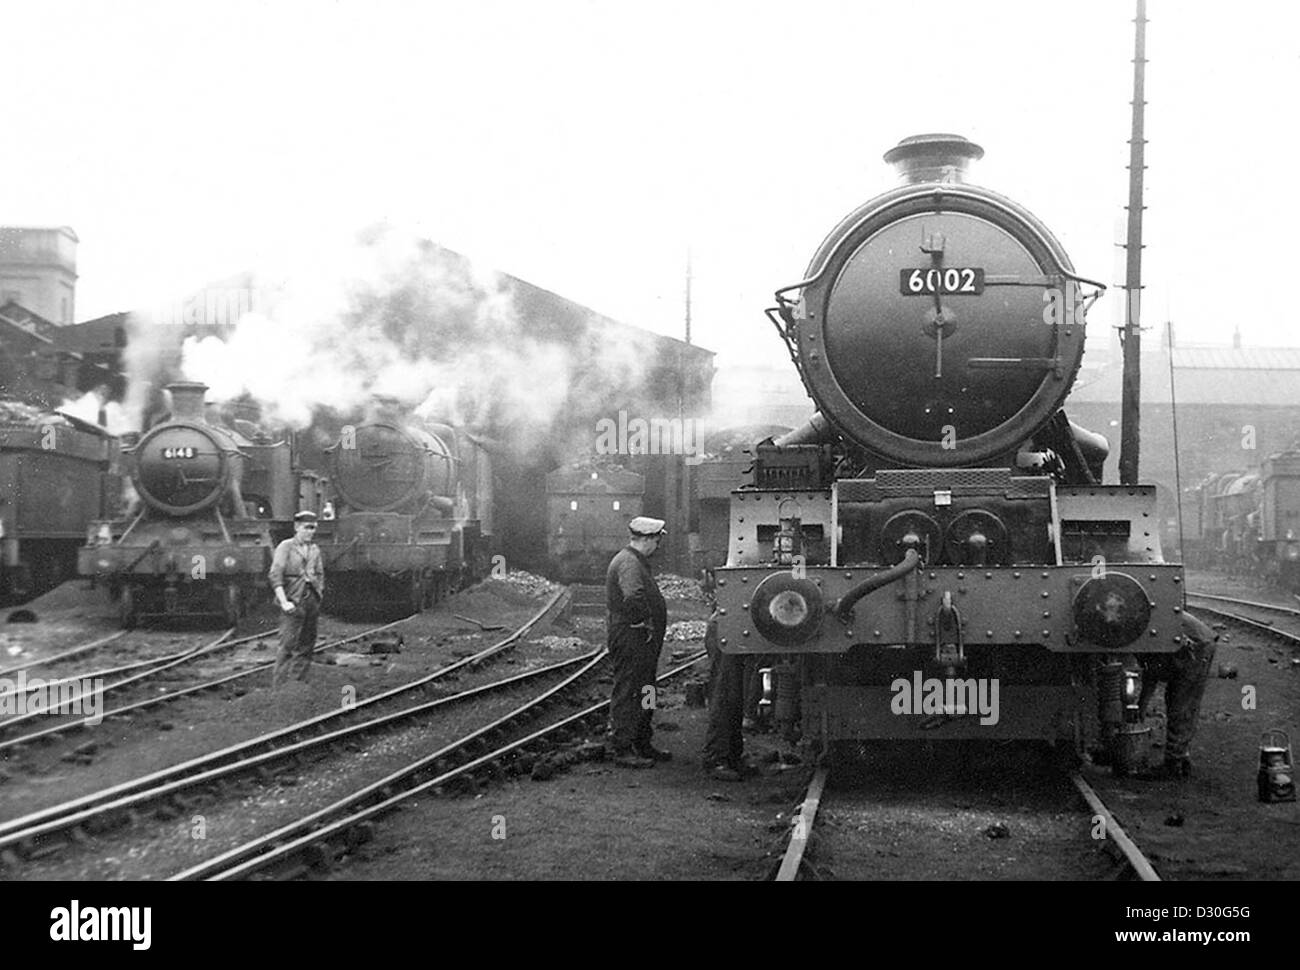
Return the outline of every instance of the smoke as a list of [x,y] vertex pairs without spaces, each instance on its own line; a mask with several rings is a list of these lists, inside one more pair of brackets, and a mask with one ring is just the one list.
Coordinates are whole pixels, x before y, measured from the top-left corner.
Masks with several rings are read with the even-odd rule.
[[652,335],[616,325],[538,288],[479,268],[461,255],[381,226],[334,250],[315,249],[294,264],[240,277],[232,286],[211,287],[181,302],[130,316],[125,362],[130,388],[125,406],[137,426],[167,382],[181,377],[209,385],[208,401],[222,403],[246,395],[261,403],[266,421],[298,429],[320,427],[324,410],[343,420],[362,416],[375,395],[394,398],[418,417],[459,425],[497,439],[519,458],[536,458],[541,447],[590,451],[594,435],[589,415],[639,407],[651,391],[663,393],[661,366]]
[[110,434],[119,435],[136,429],[140,426],[132,418],[125,405],[109,400],[109,391],[107,387],[100,387],[87,392],[77,399],[67,399],[55,410],[90,423],[100,423],[101,411],[104,418],[104,426]]

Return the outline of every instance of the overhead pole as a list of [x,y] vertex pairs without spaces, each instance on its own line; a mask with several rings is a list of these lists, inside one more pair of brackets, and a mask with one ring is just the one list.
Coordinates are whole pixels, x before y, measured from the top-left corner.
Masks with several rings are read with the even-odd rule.
[[1129,171],[1129,194],[1126,244],[1125,315],[1123,329],[1123,361],[1121,445],[1119,461],[1120,483],[1126,485],[1137,484],[1139,473],[1140,441],[1139,433],[1141,378],[1140,363],[1141,341],[1140,311],[1141,297],[1141,271],[1145,140],[1144,136],[1146,0],[1136,0],[1134,73]]
[[685,344],[690,345],[692,341],[692,307],[691,303],[692,293],[692,254],[689,247],[687,251],[685,290]]

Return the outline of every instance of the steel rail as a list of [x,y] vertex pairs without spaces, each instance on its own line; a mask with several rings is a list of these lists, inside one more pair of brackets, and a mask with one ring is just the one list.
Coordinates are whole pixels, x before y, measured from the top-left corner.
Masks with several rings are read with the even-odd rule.
[[34,658],[12,666],[0,669],[0,677],[42,664],[58,662],[73,656],[90,651],[122,637],[131,631],[120,630],[110,635],[47,657]]
[[[608,700],[599,702],[549,725],[398,793],[392,794],[392,786],[412,779],[416,774],[446,758],[497,731],[524,713],[555,697],[594,669],[604,658],[606,651],[602,650],[597,657],[571,676],[514,711],[342,799],[299,820],[170,877],[170,881],[201,879],[219,880],[241,878],[281,860],[320,844],[341,833],[388,811],[397,805],[427,791],[436,789],[526,746],[605,710],[610,705]],[[656,682],[661,683],[698,663],[707,654],[701,653],[656,677]],[[382,799],[328,823],[329,817],[349,810],[376,796]]]
[[1097,815],[1103,819],[1108,836],[1121,851],[1127,864],[1141,881],[1162,881],[1160,877],[1152,865],[1126,833],[1093,789],[1078,772],[1070,772],[1070,779],[1088,804]]
[[[815,820],[824,792],[828,774],[826,767],[822,766],[817,769],[809,783],[805,796],[790,826],[790,840],[773,881],[781,882],[797,880],[812,833]],[[1161,881],[1161,877],[1086,780],[1077,772],[1069,772],[1069,778],[1095,814],[1103,820],[1107,834],[1120,851],[1128,868],[1142,881]]]
[[[159,664],[151,666],[140,672],[97,689],[92,688],[91,693],[98,693],[101,698],[108,693],[124,687],[186,662],[193,658],[221,647],[228,647],[225,641],[236,629],[232,627],[206,647],[196,647]],[[56,705],[35,710],[0,721],[0,730],[41,717],[62,713],[65,708],[71,708],[88,695],[84,689],[68,700],[62,700]],[[71,678],[60,683],[68,683],[83,678]],[[28,691],[34,691],[39,688],[29,687]],[[95,679],[92,675],[83,679]]]
[[240,773],[264,768],[271,763],[293,759],[315,748],[325,748],[347,739],[404,721],[413,720],[438,708],[472,699],[481,695],[504,691],[530,680],[546,676],[590,659],[597,654],[593,652],[572,658],[387,714],[255,754],[206,770],[180,777],[71,814],[62,815],[52,821],[7,833],[0,842],[0,856],[7,852],[15,857],[4,860],[12,864],[19,861],[11,848],[15,844],[22,846],[58,831],[75,828],[85,835],[87,824],[102,817],[134,812],[146,804],[171,798],[187,790],[203,787]]
[[1249,629],[1281,639],[1290,645],[1300,647],[1300,636],[1280,629],[1267,622],[1260,621],[1240,614],[1211,607],[1197,607],[1199,611],[1228,621],[1237,623]]
[[801,869],[805,852],[810,841],[813,827],[829,773],[827,767],[819,766],[812,777],[803,800],[791,824],[790,840],[774,880],[778,882],[795,881]]
[[[241,763],[241,756],[254,749],[309,730],[404,693],[425,688],[435,681],[466,667],[476,666],[517,642],[556,609],[563,593],[561,589],[539,611],[511,635],[477,653],[457,661],[421,678],[358,701],[354,705],[318,715],[174,765],[0,824],[0,850],[86,821],[110,809],[117,810],[134,804],[128,798],[212,769],[231,758],[236,766]],[[256,668],[111,712],[132,709],[224,683],[266,669],[268,663]],[[316,650],[329,649],[406,621],[401,620],[318,646]]]
[[[275,630],[268,630],[231,641],[225,641],[224,637],[206,647],[196,646],[155,657],[142,659],[114,666],[67,676],[54,680],[40,680],[39,686],[33,686],[30,682],[25,689],[26,693],[60,687],[65,684],[95,679],[136,670],[146,669],[181,659],[194,659],[212,652],[223,650],[273,634]],[[132,681],[125,680],[104,687],[105,693],[112,688]],[[0,694],[2,698],[19,692],[14,690]],[[11,721],[0,722],[0,728],[7,726]]]
[[[151,697],[102,712],[99,718],[103,720],[172,701],[184,696],[212,689],[234,681],[260,673],[273,666],[276,661],[268,660],[257,664],[245,670]],[[0,751],[21,746],[36,740],[89,726],[83,717],[0,741]],[[337,647],[388,628],[412,618],[408,617],[354,635],[320,644],[313,649],[313,653]],[[264,633],[206,649],[204,653],[268,635]],[[156,667],[130,680],[139,680],[165,669]],[[170,667],[193,658],[199,654],[192,653],[169,665]],[[121,681],[105,688],[104,693],[113,688],[121,687],[131,681]],[[34,715],[24,715],[25,719]]]
[[1187,596],[1233,604],[1300,617],[1300,609],[1268,603],[1253,601],[1196,591],[1190,589],[1185,592]]

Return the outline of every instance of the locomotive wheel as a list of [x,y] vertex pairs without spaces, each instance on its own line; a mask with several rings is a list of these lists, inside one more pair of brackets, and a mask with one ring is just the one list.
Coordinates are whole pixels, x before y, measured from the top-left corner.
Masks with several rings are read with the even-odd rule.
[[123,587],[120,595],[119,610],[120,623],[123,629],[130,630],[136,627],[138,616],[133,589],[130,585]]
[[241,591],[238,585],[233,584],[226,587],[224,595],[224,617],[226,622],[233,626],[237,624],[242,615],[242,598]]

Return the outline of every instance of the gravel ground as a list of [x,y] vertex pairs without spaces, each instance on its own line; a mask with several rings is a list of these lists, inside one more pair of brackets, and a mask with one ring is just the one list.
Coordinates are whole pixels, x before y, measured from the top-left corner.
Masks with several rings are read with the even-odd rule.
[[1048,768],[1045,749],[1023,744],[966,743],[933,747],[915,743],[871,750],[878,753],[852,770],[835,773],[815,824],[811,861],[820,877],[841,880],[931,880],[954,881],[1018,879],[1082,880],[1108,878],[1115,868],[1090,839],[1091,820],[1072,785]]
[[[674,753],[676,760],[647,771],[620,769],[600,761],[580,761],[539,782],[525,776],[492,781],[470,794],[421,798],[379,822],[375,837],[328,879],[416,879],[439,878],[749,879],[762,877],[775,861],[790,812],[806,784],[807,768],[768,763],[768,773],[740,784],[710,782],[700,774],[705,711],[686,706],[681,685],[662,696],[656,743]],[[857,775],[839,778],[825,804],[824,832],[814,843],[812,862],[833,878],[1051,879],[1104,878],[1114,870],[1088,837],[1088,818],[1032,752],[1012,748],[970,758],[899,751]],[[1238,678],[1211,680],[1193,753],[1196,774],[1187,783],[1112,779],[1104,769],[1087,769],[1086,775],[1166,879],[1300,879],[1300,820],[1296,803],[1261,805],[1254,794],[1260,730],[1280,726],[1300,738],[1300,678],[1285,647],[1234,631],[1216,658],[1238,668]],[[499,638],[451,615],[505,623],[519,622],[540,605],[517,585],[496,579],[415,620],[400,655],[339,655],[337,664],[319,667],[313,687],[273,695],[260,684],[238,697],[185,701],[127,724],[100,726],[92,764],[70,764],[38,750],[0,768],[0,813],[7,816],[170,763],[337,705],[341,688],[352,684],[363,697]],[[415,745],[414,730],[342,755],[322,780],[306,765],[296,783],[277,776],[217,805],[214,840],[301,803],[305,793],[365,773],[394,751]],[[214,846],[194,847],[191,818],[176,817],[151,840],[123,840],[94,864],[96,874],[152,874],[174,868]],[[577,616],[568,627],[548,630],[529,647],[535,657],[556,657],[583,642],[604,643],[603,618]],[[677,599],[671,605],[673,652],[693,649],[706,607]],[[1216,577],[1191,577],[1190,585],[1263,599],[1271,595]],[[65,621],[47,605],[40,624],[18,631],[23,651],[39,649],[36,627]],[[746,735],[750,756],[770,756],[781,746],[768,735]],[[49,862],[48,877],[85,873],[69,859]],[[1150,756],[1160,761],[1163,724],[1155,718]],[[1243,709],[1243,687],[1254,687],[1257,705]],[[515,669],[500,663],[484,673],[494,680]],[[81,598],[68,612],[95,613]],[[331,618],[330,631],[347,626]]]

